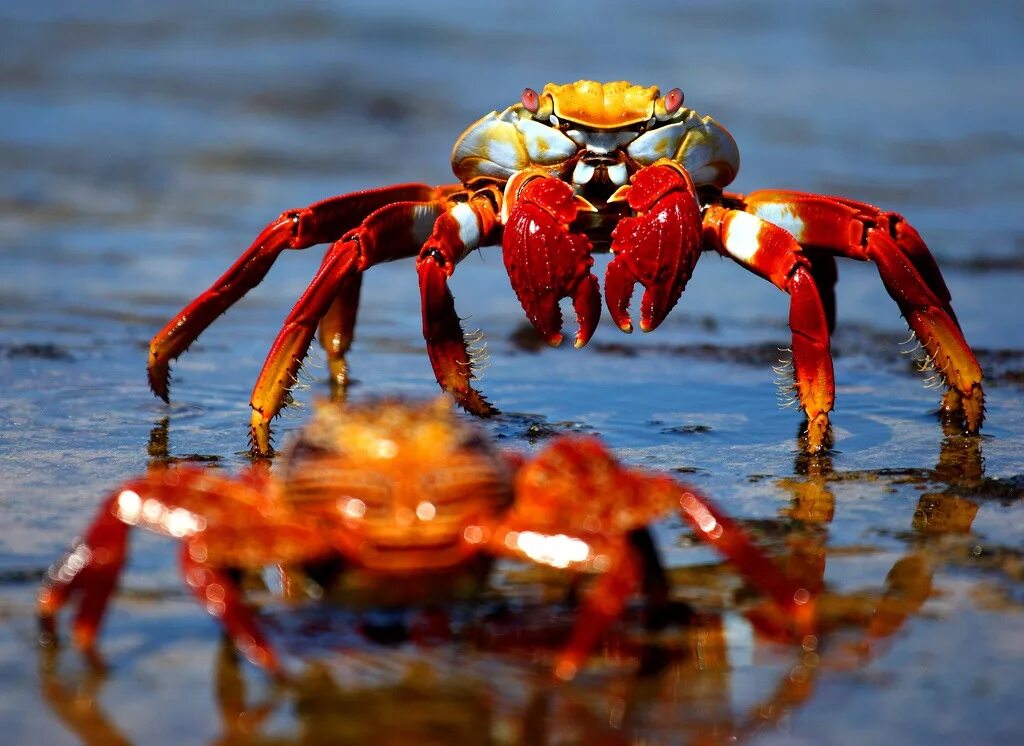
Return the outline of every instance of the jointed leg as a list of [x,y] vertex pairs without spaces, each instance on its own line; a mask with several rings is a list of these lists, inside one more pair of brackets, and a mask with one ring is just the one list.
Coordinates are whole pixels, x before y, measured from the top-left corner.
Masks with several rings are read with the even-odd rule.
[[778,226],[747,213],[712,204],[705,212],[704,225],[705,246],[718,251],[770,281],[791,296],[790,319],[795,384],[801,405],[807,417],[807,452],[816,453],[827,447],[830,436],[829,415],[834,403],[834,379],[830,348],[829,326],[821,293],[815,282],[810,262],[793,236]]
[[74,594],[80,595],[80,601],[72,627],[72,636],[76,647],[87,651],[92,649],[106,608],[120,575],[127,551],[129,526],[117,517],[112,507],[116,498],[112,497],[81,540],[77,541],[67,554],[49,569],[37,599],[37,612],[44,642],[51,644],[56,642],[56,614]]
[[267,501],[265,475],[254,472],[234,480],[204,469],[182,468],[155,471],[124,483],[110,494],[84,536],[65,557],[50,569],[38,597],[37,612],[45,638],[56,640],[56,615],[75,595],[79,598],[73,626],[74,644],[85,651],[92,650],[106,608],[116,584],[126,556],[129,531],[134,525],[184,541],[182,560],[187,582],[210,613],[217,617],[237,645],[250,659],[276,673],[277,661],[258,628],[227,568],[253,568],[277,562],[303,564],[331,554],[316,519],[300,523],[288,510]]
[[870,205],[848,199],[786,191],[757,191],[740,199],[745,210],[786,229],[803,245],[851,258],[875,262],[886,289],[896,302],[918,340],[948,387],[942,403],[945,413],[963,416],[965,431],[972,433],[980,428],[984,415],[984,399],[981,368],[965,339],[952,309],[950,293],[931,254],[917,232],[899,214],[882,211]]
[[447,283],[458,262],[471,251],[495,238],[500,228],[495,208],[497,195],[489,190],[481,190],[468,202],[457,203],[437,218],[431,234],[420,251],[417,262],[421,299],[423,334],[435,376],[442,389],[450,393],[458,404],[471,413],[482,416],[494,415],[497,411],[471,384],[474,376],[474,363]]
[[358,192],[329,198],[304,208],[284,212],[279,218],[267,225],[248,249],[210,288],[190,303],[160,330],[151,340],[148,368],[150,385],[154,393],[166,401],[169,388],[169,364],[189,347],[206,327],[262,280],[281,252],[287,249],[301,249],[334,240],[357,225],[368,215],[382,206],[399,201],[430,201],[437,197],[438,191],[425,184],[406,184]]
[[810,271],[820,296],[827,323],[828,330],[830,335],[834,333],[836,324],[836,303],[835,288],[838,278],[838,273],[835,258],[832,254],[804,247],[804,253],[810,262]]
[[92,647],[107,604],[115,587],[126,556],[129,530],[133,525],[140,525],[165,534],[182,535],[196,530],[194,512],[219,500],[224,506],[217,515],[239,521],[247,512],[251,514],[259,492],[246,487],[245,483],[228,480],[204,470],[184,468],[167,470],[155,470],[146,476],[126,482],[108,496],[95,519],[84,535],[61,560],[53,565],[48,572],[38,598],[37,610],[44,632],[51,636],[55,633],[54,615],[76,594],[81,595],[73,627],[73,636],[77,646],[85,650]]
[[341,281],[335,298],[327,312],[321,319],[318,329],[318,337],[327,359],[332,396],[342,402],[349,382],[349,372],[346,357],[354,338],[354,329],[361,291],[362,273],[355,273]]
[[401,202],[382,207],[364,219],[361,224],[330,246],[317,273],[286,319],[268,354],[252,393],[251,439],[254,452],[265,454],[271,451],[269,424],[283,406],[317,328],[320,323],[321,341],[327,353],[332,375],[332,386],[342,382],[337,379],[347,374],[344,356],[352,340],[362,273],[374,264],[415,255],[434,221],[447,205],[442,197],[430,202]]
[[564,436],[553,440],[538,455],[520,464],[515,479],[517,500],[488,538],[494,554],[526,559],[564,569],[601,572],[585,596],[568,643],[556,659],[555,676],[562,680],[571,678],[621,614],[628,600],[641,590],[655,613],[668,601],[667,582],[646,527],[670,511],[678,511],[701,539],[729,560],[750,583],[772,601],[774,632],[806,634],[813,625],[814,605],[807,588],[784,573],[751,539],[749,535],[706,497],[668,477],[620,465],[597,438]]
[[694,530],[699,538],[722,554],[754,587],[767,596],[784,615],[788,626],[798,634],[807,634],[813,626],[815,609],[811,592],[801,583],[789,577],[755,545],[746,532],[707,497],[685,486],[679,498],[679,506],[684,517]]
[[640,587],[643,574],[642,558],[628,542],[617,542],[607,554],[610,570],[599,577],[588,591],[576,614],[576,620],[568,642],[557,656],[553,672],[556,679],[563,681],[571,680],[585,662],[614,623],[621,617],[626,604]]
[[202,553],[196,552],[191,543],[186,543],[181,550],[181,569],[188,587],[208,612],[219,620],[227,634],[242,654],[252,662],[277,677],[282,674],[280,662],[256,621],[231,573],[224,568],[209,565],[202,560]]

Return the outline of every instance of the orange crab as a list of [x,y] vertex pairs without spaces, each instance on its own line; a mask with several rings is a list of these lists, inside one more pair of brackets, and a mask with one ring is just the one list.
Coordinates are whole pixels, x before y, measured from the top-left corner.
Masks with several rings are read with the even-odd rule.
[[531,323],[550,345],[562,341],[559,299],[571,298],[578,322],[575,346],[585,346],[596,328],[602,303],[598,280],[591,271],[594,252],[612,252],[604,282],[605,301],[615,324],[626,333],[634,328],[628,309],[636,282],[644,286],[639,325],[644,332],[656,329],[677,302],[702,251],[716,251],[772,283],[791,296],[792,360],[796,391],[807,421],[806,450],[812,454],[828,447],[835,386],[829,340],[835,321],[836,256],[876,262],[882,281],[948,389],[941,403],[945,415],[962,418],[964,432],[977,433],[984,417],[982,372],[959,327],[944,280],[925,243],[901,215],[845,198],[778,190],[739,194],[723,192],[740,167],[737,145],[725,127],[683,105],[683,93],[676,87],[662,97],[658,89],[621,82],[580,81],[565,85],[547,84],[541,93],[525,88],[519,103],[475,121],[456,141],[451,159],[458,185],[404,184],[332,197],[304,208],[286,211],[263,230],[234,266],[155,335],[150,344],[149,379],[154,393],[168,400],[169,365],[220,314],[261,281],[281,251],[331,243],[318,272],[288,316],[267,357],[252,393],[251,437],[255,452],[270,452],[269,424],[285,403],[318,325],[334,385],[344,387],[363,273],[377,263],[416,256],[426,348],[438,383],[467,411],[484,416],[498,412],[473,386],[474,365],[447,283],[457,264],[475,249],[500,243],[511,284]]
[[236,581],[237,571],[278,564],[306,574],[327,586],[345,571],[389,589],[442,584],[462,571],[486,569],[493,558],[508,557],[597,577],[586,593],[568,641],[556,658],[553,674],[561,680],[571,679],[634,594],[642,590],[654,604],[667,595],[666,581],[646,525],[671,510],[679,510],[700,537],[721,552],[774,603],[763,619],[778,634],[807,631],[814,606],[808,590],[782,573],[713,502],[671,478],[620,465],[595,437],[559,436],[533,459],[499,451],[478,429],[453,413],[447,399],[418,405],[389,400],[352,406],[322,405],[287,450],[278,476],[261,467],[234,477],[198,467],[166,468],[126,481],[112,491],[83,537],[49,570],[37,604],[45,640],[55,640],[57,612],[75,595],[79,600],[72,634],[78,647],[90,651],[125,559],[130,528],[137,526],[182,540],[182,572],[190,589],[248,658],[273,674],[282,674],[282,665],[258,625]]

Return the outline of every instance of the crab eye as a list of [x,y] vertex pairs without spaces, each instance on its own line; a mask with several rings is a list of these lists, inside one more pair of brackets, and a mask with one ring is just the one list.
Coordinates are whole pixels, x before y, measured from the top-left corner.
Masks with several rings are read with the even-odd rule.
[[682,105],[684,98],[684,94],[680,88],[675,88],[668,92],[664,98],[666,111],[669,115],[675,113]]
[[534,114],[538,112],[540,103],[539,97],[536,91],[530,88],[525,88],[522,93],[521,98],[522,105],[531,113]]

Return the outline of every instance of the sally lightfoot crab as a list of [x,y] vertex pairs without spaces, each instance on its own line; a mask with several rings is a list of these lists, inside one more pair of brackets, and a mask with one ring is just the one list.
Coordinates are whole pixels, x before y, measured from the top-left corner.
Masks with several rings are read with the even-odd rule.
[[260,628],[237,583],[238,571],[280,564],[327,585],[347,571],[386,587],[421,586],[500,557],[529,561],[596,578],[585,591],[570,637],[555,659],[554,673],[558,679],[571,679],[634,594],[642,591],[652,604],[664,600],[669,589],[646,525],[673,509],[680,512],[699,537],[723,553],[770,601],[763,623],[779,634],[807,632],[815,604],[803,586],[787,577],[708,499],[669,477],[620,465],[595,437],[559,436],[533,459],[500,451],[475,427],[453,414],[448,400],[415,405],[391,400],[353,406],[323,405],[290,446],[275,475],[262,463],[236,477],[197,467],[165,468],[127,481],[112,491],[83,537],[49,570],[37,603],[45,640],[55,640],[57,612],[74,596],[78,598],[72,636],[79,647],[90,652],[126,556],[130,528],[136,526],[180,539],[182,574],[194,594],[246,656],[275,675],[282,672],[281,663]]
[[835,321],[836,256],[875,262],[882,280],[947,389],[940,406],[970,434],[979,431],[984,415],[982,372],[961,331],[944,280],[925,243],[901,215],[850,199],[782,190],[757,191],[746,195],[722,191],[737,174],[740,155],[731,134],[713,119],[686,107],[678,87],[661,96],[657,88],[618,82],[579,82],[524,90],[521,102],[475,121],[456,141],[451,159],[458,185],[404,184],[342,195],[284,213],[261,232],[251,246],[222,277],[171,320],[151,341],[148,367],[151,387],[158,396],[168,399],[169,365],[219,315],[259,282],[282,251],[330,243],[318,273],[292,310],[272,346],[252,392],[251,434],[255,452],[270,451],[269,423],[283,406],[318,325],[334,387],[344,387],[348,373],[345,357],[353,339],[362,273],[381,262],[416,256],[425,343],[437,381],[467,411],[484,416],[498,411],[473,387],[474,362],[447,284],[458,263],[476,248],[500,244],[511,284],[531,323],[550,345],[562,342],[561,299],[570,297],[579,323],[574,345],[584,346],[596,329],[602,303],[598,280],[592,272],[593,253],[610,251],[613,256],[604,276],[604,298],[614,323],[626,333],[634,329],[628,306],[637,282],[644,286],[638,323],[642,331],[655,330],[678,300],[702,251],[717,251],[789,294],[794,385],[807,422],[806,451],[814,453],[828,447],[835,386],[829,340]]

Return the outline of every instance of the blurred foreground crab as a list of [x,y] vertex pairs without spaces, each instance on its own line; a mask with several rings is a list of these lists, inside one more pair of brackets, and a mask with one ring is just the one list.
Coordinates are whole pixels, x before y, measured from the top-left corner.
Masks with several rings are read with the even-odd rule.
[[525,88],[519,103],[480,118],[457,139],[451,158],[458,185],[403,184],[337,196],[284,213],[261,232],[251,246],[222,277],[178,314],[151,340],[148,369],[151,388],[166,401],[169,394],[169,366],[214,319],[261,281],[281,251],[331,243],[320,269],[285,321],[267,357],[252,394],[251,436],[255,452],[270,452],[269,423],[283,406],[318,325],[334,387],[344,387],[348,374],[345,356],[351,346],[363,272],[378,263],[416,256],[425,342],[437,381],[467,411],[484,416],[498,412],[472,385],[475,364],[447,285],[456,265],[475,249],[500,243],[511,284],[531,323],[550,345],[561,344],[560,298],[571,298],[579,324],[574,345],[586,345],[600,317],[601,296],[591,254],[610,251],[613,257],[605,273],[604,296],[614,323],[626,333],[634,328],[628,309],[636,283],[644,285],[639,324],[643,332],[655,329],[677,302],[702,252],[714,250],[774,284],[791,296],[792,363],[796,392],[807,420],[806,450],[812,454],[828,447],[835,386],[829,340],[835,321],[836,256],[876,262],[881,278],[947,389],[941,404],[945,415],[962,418],[964,432],[977,433],[984,416],[982,372],[959,327],[944,280],[925,243],[901,215],[845,198],[778,190],[741,194],[722,192],[739,170],[739,153],[731,134],[713,119],[684,106],[680,88],[661,96],[657,87],[580,80],[566,85],[547,84],[540,93]]
[[556,657],[553,674],[562,681],[572,678],[632,596],[642,591],[653,604],[665,600],[667,582],[646,526],[671,510],[678,510],[702,539],[724,554],[773,604],[765,619],[779,633],[807,631],[814,605],[806,588],[786,576],[710,500],[669,477],[619,465],[596,437],[557,437],[534,459],[499,451],[479,430],[454,414],[446,400],[421,404],[386,401],[350,406],[322,405],[288,448],[277,476],[262,465],[235,477],[196,467],[158,469],[114,488],[83,537],[49,570],[37,603],[45,641],[56,640],[56,613],[75,595],[79,600],[72,633],[78,647],[90,652],[124,562],[131,527],[137,526],[180,539],[182,571],[189,588],[248,658],[274,675],[283,673],[281,663],[260,628],[238,585],[239,571],[279,564],[328,585],[343,573],[356,573],[386,588],[424,586],[472,569],[488,569],[491,559],[506,556],[596,577],[587,589],[568,640]]

